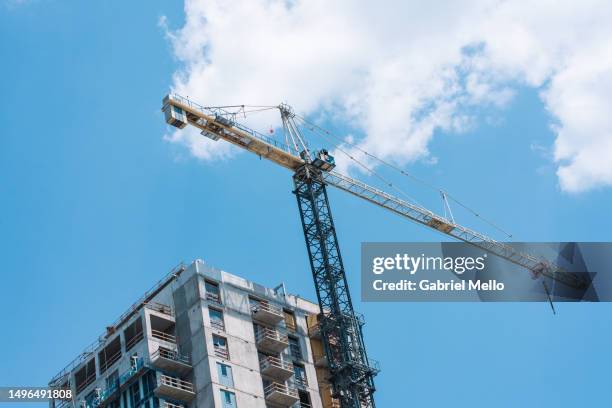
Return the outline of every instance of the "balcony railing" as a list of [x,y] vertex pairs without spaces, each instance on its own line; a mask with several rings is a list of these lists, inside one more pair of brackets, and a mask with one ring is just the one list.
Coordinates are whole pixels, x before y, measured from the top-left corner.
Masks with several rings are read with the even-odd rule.
[[195,395],[192,383],[181,379],[161,374],[158,375],[158,385],[154,392],[158,397],[167,398],[180,401],[191,401]]
[[175,388],[190,392],[193,392],[193,385],[189,382],[178,378],[167,376],[163,374],[159,376],[159,385],[166,385]]
[[76,393],[78,394],[82,391],[88,386],[94,382],[96,378],[96,372],[92,373],[88,376],[86,378],[76,389]]
[[266,397],[275,392],[279,392],[297,397],[298,396],[298,392],[295,388],[286,386],[286,385],[274,382],[269,385],[265,388],[264,393]]
[[260,341],[264,339],[272,339],[287,343],[288,344],[288,335],[277,330],[269,328],[263,328],[259,327],[261,328],[257,332],[256,341]]
[[102,373],[106,371],[109,368],[116,362],[121,358],[121,350],[118,350],[117,352],[110,357],[108,357],[105,363],[100,365],[100,372]]
[[222,320],[218,320],[212,319],[211,322],[211,327],[214,329],[224,331],[225,329],[225,325],[223,321]]
[[268,302],[257,302],[252,305],[251,308],[253,319],[263,322],[270,325],[275,325],[284,319],[284,314],[282,308],[278,306],[272,304]]
[[285,334],[277,330],[263,327],[260,327],[256,333],[256,340],[257,346],[266,351],[272,353],[278,353],[284,350],[289,344],[288,336]]
[[264,375],[278,379],[282,381],[286,380],[293,375],[293,364],[288,361],[284,361],[279,358],[270,356],[267,356],[260,361],[260,372]]
[[190,359],[188,356],[182,355],[176,351],[169,350],[162,348],[158,348],[151,356],[152,359],[158,356],[162,358],[168,359],[184,363],[185,364],[190,364]]
[[214,349],[214,354],[218,357],[225,359],[229,359],[229,352],[227,348],[226,348],[215,346]]
[[264,369],[270,366],[280,368],[286,370],[293,371],[293,364],[288,361],[284,361],[277,357],[267,356],[260,361],[260,369]]
[[257,302],[251,306],[252,311],[263,311],[273,313],[284,317],[282,308],[279,306],[275,305],[271,303],[262,301],[263,302]]
[[140,331],[140,332],[134,335],[130,340],[126,342],[126,351],[128,351],[140,341],[144,338],[144,334],[143,331]]
[[210,301],[219,305],[221,305],[221,298],[219,293],[209,292],[207,291],[205,295],[207,300]]
[[264,389],[264,393],[266,401],[281,406],[289,407],[295,403],[299,400],[298,393],[297,389],[278,383],[274,382],[269,385]]
[[176,344],[176,337],[173,335],[161,331],[155,330],[151,330],[151,333],[152,337],[168,342]]
[[150,357],[151,364],[164,372],[179,373],[177,374],[183,375],[187,374],[191,369],[191,363],[189,357],[173,350],[169,350],[162,347],[159,347]]

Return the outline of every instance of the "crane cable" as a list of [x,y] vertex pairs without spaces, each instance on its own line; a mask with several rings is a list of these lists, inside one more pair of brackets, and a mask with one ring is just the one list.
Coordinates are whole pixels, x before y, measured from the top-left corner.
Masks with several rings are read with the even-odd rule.
[[252,113],[253,113],[265,111],[276,109],[276,107],[263,107],[265,108],[260,108],[249,110],[244,110],[241,112],[245,114]]
[[[337,144],[331,142],[332,146],[345,155],[351,160],[355,162],[359,166],[365,170],[370,174],[377,178],[383,183],[389,187],[395,190],[406,198],[410,201],[419,206],[425,209],[425,207],[416,200],[401,189],[389,181],[377,172],[360,161],[352,155],[343,149]],[[301,120],[307,125],[309,124],[301,117],[297,117]],[[308,126],[309,130],[316,132],[315,128]],[[316,127],[320,133],[321,129],[317,125]]]
[[[349,145],[363,153],[363,154],[400,173],[406,177],[410,178],[446,196],[476,217],[480,219],[505,235],[509,238],[513,238],[514,236],[493,222],[483,217],[477,212],[447,192],[426,181],[407,172],[403,169],[393,164],[370,153],[360,147],[356,144],[342,139],[336,136],[329,131],[309,121],[302,116],[296,115],[300,120],[310,127],[319,131],[319,133],[335,140],[340,143]],[[347,153],[343,151],[336,144],[335,147],[347,155]],[[350,158],[357,162],[357,159]]]
[[[277,108],[276,106],[256,105],[227,105],[223,106],[212,106],[204,107],[204,109],[208,109],[222,116],[231,118],[231,120],[236,120],[237,115],[242,115],[246,119],[247,114],[255,113],[272,110]],[[238,110],[233,111],[229,111],[230,108]]]
[[217,109],[238,108],[242,108],[240,109],[249,108],[257,108],[274,109],[278,108],[277,106],[267,105],[224,105],[220,106],[206,106],[202,108],[207,109]]

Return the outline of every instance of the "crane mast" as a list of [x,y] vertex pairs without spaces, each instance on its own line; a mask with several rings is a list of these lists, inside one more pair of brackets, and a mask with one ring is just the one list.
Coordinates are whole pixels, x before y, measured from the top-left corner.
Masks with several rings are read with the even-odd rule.
[[293,171],[294,192],[296,196],[321,313],[320,327],[326,355],[330,370],[330,380],[334,396],[340,400],[341,408],[375,408],[373,394],[375,390],[373,379],[377,372],[368,358],[363,341],[362,329],[363,321],[354,312],[325,186],[330,185],[461,241],[468,243],[525,268],[531,272],[534,277],[545,276],[574,288],[583,288],[586,284],[580,277],[564,270],[545,259],[518,251],[509,245],[495,240],[424,208],[396,197],[360,181],[333,171],[333,160],[324,149],[312,155],[294,120],[295,115],[287,105],[279,105],[284,128],[292,139],[283,143],[234,121],[236,115],[220,107],[205,107],[177,94],[171,94],[164,97],[162,109],[167,123],[182,129],[189,124],[199,129],[202,135],[214,140],[224,140]]
[[330,373],[330,381],[334,396],[339,399],[342,408],[359,408],[374,407],[373,393],[375,389],[373,379],[377,372],[369,363],[362,336],[362,320],[358,319],[354,311],[331,212],[322,170],[310,162],[298,168],[293,177],[298,205],[319,304],[322,313],[320,319],[320,328]]
[[354,311],[346,277],[327,193],[324,175],[335,166],[333,158],[323,149],[313,156],[295,121],[295,114],[289,106],[282,104],[279,108],[288,143],[300,151],[300,156],[305,163],[295,170],[293,177],[296,197],[320,309],[319,324],[330,375],[328,379],[332,387],[332,395],[338,399],[342,408],[366,408],[375,407],[373,396],[375,390],[373,378],[378,371],[370,365],[364,345],[362,331],[363,319],[358,319]]

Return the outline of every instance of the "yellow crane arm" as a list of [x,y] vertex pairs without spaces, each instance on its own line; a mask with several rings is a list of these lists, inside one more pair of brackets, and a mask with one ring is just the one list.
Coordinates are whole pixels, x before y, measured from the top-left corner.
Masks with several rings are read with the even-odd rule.
[[[574,288],[583,288],[586,283],[577,275],[566,271],[549,261],[526,253],[519,252],[511,246],[456,223],[427,209],[396,197],[360,181],[333,171],[324,171],[323,178],[326,183],[391,211],[399,215],[443,233],[460,241],[468,243],[525,268],[531,271],[534,276],[543,275]],[[163,100],[163,110],[167,123],[182,129],[189,124],[201,130],[201,134],[213,140],[222,139],[291,170],[295,171],[305,163],[299,152],[290,146],[249,128],[233,120],[231,114],[218,107],[205,107],[177,94],[169,94]]]
[[169,94],[163,100],[163,110],[165,114],[167,123],[179,128],[183,128],[188,124],[200,129],[202,135],[215,140],[222,139],[291,170],[295,170],[304,164],[298,153],[289,146],[265,135],[231,120],[224,116],[221,109],[205,107],[177,94]]

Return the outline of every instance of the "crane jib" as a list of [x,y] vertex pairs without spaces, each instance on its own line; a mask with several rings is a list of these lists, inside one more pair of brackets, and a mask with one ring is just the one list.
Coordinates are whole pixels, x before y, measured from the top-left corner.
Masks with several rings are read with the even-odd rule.
[[[549,261],[527,254],[519,252],[510,246],[447,219],[419,206],[407,202],[362,182],[332,171],[324,171],[323,176],[326,183],[387,209],[397,214],[441,232],[458,240],[469,243],[531,271],[534,276],[543,275],[574,288],[582,288],[589,283],[577,275],[566,271]],[[305,162],[293,148],[236,122],[227,120],[228,113],[218,108],[205,107],[177,94],[170,94],[164,98],[163,107],[167,123],[182,129],[188,124],[197,128],[206,136],[214,140],[222,139],[296,172]]]
[[494,240],[484,235],[439,216],[424,208],[400,199],[360,181],[332,171],[323,174],[326,183],[375,204],[411,220],[437,230],[458,240],[468,243],[529,270],[536,277],[540,275],[548,277],[575,289],[582,289],[589,283],[581,276],[565,271],[547,260],[538,258],[532,255],[523,253],[518,251],[508,244]]

